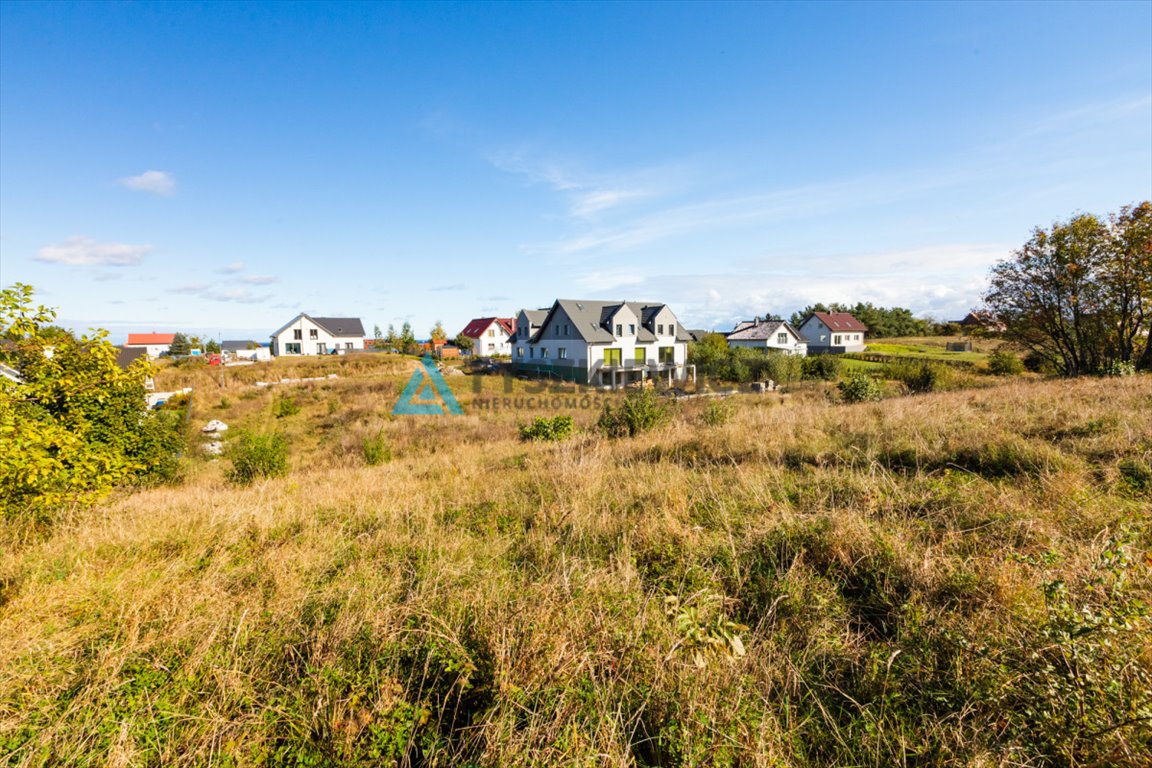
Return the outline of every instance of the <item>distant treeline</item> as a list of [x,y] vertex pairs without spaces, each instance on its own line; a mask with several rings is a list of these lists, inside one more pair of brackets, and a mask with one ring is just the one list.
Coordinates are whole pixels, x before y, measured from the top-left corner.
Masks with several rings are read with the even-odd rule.
[[878,307],[869,302],[859,302],[853,305],[832,302],[828,304],[816,303],[790,315],[790,323],[797,328],[812,312],[844,312],[852,314],[855,318],[867,326],[869,338],[945,335],[955,335],[960,333],[962,329],[957,322],[939,322],[931,318],[916,318],[910,309],[899,307]]

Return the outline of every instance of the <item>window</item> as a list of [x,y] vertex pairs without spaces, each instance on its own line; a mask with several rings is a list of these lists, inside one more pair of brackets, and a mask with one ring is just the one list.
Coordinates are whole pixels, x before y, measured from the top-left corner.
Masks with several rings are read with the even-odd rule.
[[302,340],[302,329],[293,329],[293,336],[294,340]]
[[669,335],[675,335],[675,323],[673,323],[668,325],[668,331]]
[[629,330],[629,335],[633,337],[636,333],[636,326],[633,324],[629,324],[628,328]]
[[616,330],[615,335],[618,337],[623,336],[623,328],[622,324],[618,324],[615,326]]
[[635,350],[635,363],[643,365],[646,361],[646,349],[642,347],[637,346]]
[[301,344],[297,343],[287,343],[285,346],[285,350],[286,354],[301,354]]
[[326,353],[326,346],[322,343],[316,343],[316,353],[322,355]]
[[607,348],[604,351],[604,365],[611,366],[620,366],[622,358],[622,353],[621,349]]
[[674,347],[669,346],[659,348],[659,363],[675,363],[675,358]]
[[346,350],[351,350],[354,348],[354,344],[351,342],[346,342],[345,347]]
[[562,347],[558,349],[558,359],[567,359],[567,352],[566,348]]
[[309,329],[309,340],[318,340],[318,329]]
[[488,337],[495,337],[495,330],[490,328],[487,332]]
[[524,356],[524,348],[522,347],[517,347],[517,357],[519,358],[523,358]]
[[543,358],[548,358],[549,354],[549,350],[545,347],[540,348],[540,357]]
[[788,342],[788,335],[785,331],[785,333],[778,333],[777,338],[777,345],[786,345]]
[[837,346],[842,344],[842,336],[838,334],[834,336],[833,341],[833,345],[837,345]]
[[664,325],[662,324],[658,324],[657,328],[657,332],[659,336],[664,334]]
[[854,337],[854,341],[860,341],[860,334],[855,334]]

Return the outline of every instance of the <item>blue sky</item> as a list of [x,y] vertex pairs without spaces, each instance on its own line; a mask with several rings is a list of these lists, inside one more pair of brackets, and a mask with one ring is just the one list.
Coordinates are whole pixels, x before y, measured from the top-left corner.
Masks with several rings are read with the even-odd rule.
[[1104,213],[1152,196],[1152,3],[410,3],[5,3],[0,3],[0,283],[26,282],[72,327],[193,332],[263,338],[297,313],[361,316],[367,328],[410,321],[420,336],[438,319],[454,334],[472,317],[548,305],[556,297],[664,300],[689,326],[724,329],[752,314],[789,313],[813,301],[873,301],[943,318],[959,317],[978,302],[989,267],[1043,226],[1079,211]]

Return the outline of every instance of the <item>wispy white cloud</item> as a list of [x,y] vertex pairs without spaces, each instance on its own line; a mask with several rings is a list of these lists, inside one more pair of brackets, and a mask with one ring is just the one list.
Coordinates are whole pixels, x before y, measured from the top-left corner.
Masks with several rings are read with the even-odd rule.
[[225,287],[199,282],[180,285],[167,290],[171,293],[197,296],[203,299],[220,302],[239,303],[262,303],[273,297],[269,295],[256,295],[246,288]]
[[76,266],[132,266],[140,263],[144,256],[153,250],[153,246],[145,244],[102,243],[86,236],[74,236],[61,243],[42,247],[34,258],[38,261]]
[[279,282],[280,278],[274,275],[250,275],[240,278],[241,281],[248,284],[257,285],[265,285]]
[[246,264],[242,261],[235,261],[217,269],[217,272],[224,274],[230,274],[237,273],[244,270]]
[[563,195],[568,200],[568,216],[581,220],[590,220],[605,212],[622,207],[628,203],[660,195],[663,184],[658,179],[665,171],[651,170],[605,174],[582,171],[560,161],[539,159],[528,151],[504,151],[488,155],[489,162],[499,170],[526,178],[532,184],[542,184]]
[[465,289],[466,285],[462,283],[458,283],[454,284],[450,284],[431,287],[427,290],[435,292],[441,292],[460,291]]
[[163,171],[149,170],[141,174],[122,178],[118,180],[118,184],[132,190],[159,196],[170,196],[174,194],[176,187],[176,181],[172,174]]

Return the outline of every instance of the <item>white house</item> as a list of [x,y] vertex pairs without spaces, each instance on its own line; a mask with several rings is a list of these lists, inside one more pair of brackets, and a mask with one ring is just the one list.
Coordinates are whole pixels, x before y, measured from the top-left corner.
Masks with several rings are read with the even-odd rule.
[[271,352],[273,356],[321,355],[364,350],[364,329],[360,318],[315,317],[302,313],[271,335]]
[[511,356],[511,345],[510,340],[514,333],[515,318],[482,317],[473,319],[466,326],[460,334],[473,340],[472,354],[478,356]]
[[612,301],[561,300],[545,311],[522,310],[517,317],[516,333],[512,341],[512,363],[514,369],[581,383],[615,387],[650,379],[657,379],[669,383],[682,382],[695,374],[687,364],[688,334],[669,307],[660,303]]
[[800,332],[807,341],[809,353],[828,353],[861,352],[865,349],[866,326],[849,313],[821,312],[813,312],[800,326]]
[[756,318],[752,321],[743,321],[737,324],[733,330],[725,336],[729,347],[743,347],[776,351],[788,354],[803,356],[807,355],[807,342],[799,331],[786,321],[763,320]]
[[260,345],[256,342],[251,340],[226,340],[221,342],[221,350],[227,358],[238,360],[249,360],[257,362],[267,361],[271,359],[271,353],[269,347]]
[[175,333],[129,333],[126,343],[122,346],[127,349],[144,349],[148,357],[154,359],[167,352],[171,346],[175,337]]

